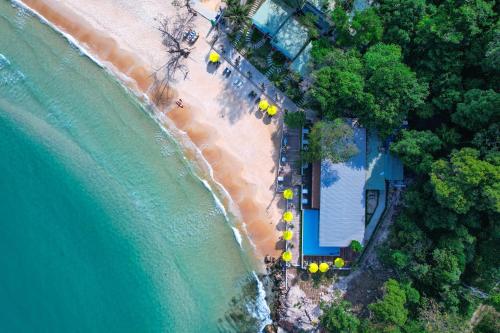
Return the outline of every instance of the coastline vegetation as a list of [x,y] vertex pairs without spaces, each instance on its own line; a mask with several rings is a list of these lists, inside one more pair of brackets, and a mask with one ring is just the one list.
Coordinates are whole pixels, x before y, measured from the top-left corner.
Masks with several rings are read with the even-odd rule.
[[[333,36],[323,36],[313,42],[313,83],[307,97],[322,120],[316,125],[341,117],[357,118],[365,127],[376,129],[384,139],[392,140],[390,151],[399,156],[406,168],[410,185],[406,192],[402,209],[395,222],[388,240],[380,251],[380,256],[394,276],[383,285],[383,297],[368,306],[363,316],[344,301],[322,306],[321,326],[331,332],[494,332],[498,327],[500,264],[500,161],[499,145],[500,131],[500,46],[499,3],[487,0],[466,1],[394,0],[377,0],[368,10],[356,12],[351,20],[347,9],[352,3],[346,0],[330,14],[335,27]],[[489,304],[486,311],[481,310],[480,304]],[[473,314],[484,319],[472,321]]]

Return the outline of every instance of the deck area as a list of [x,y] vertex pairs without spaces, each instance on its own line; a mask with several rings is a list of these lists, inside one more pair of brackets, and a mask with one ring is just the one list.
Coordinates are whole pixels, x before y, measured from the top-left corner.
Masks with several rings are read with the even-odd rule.
[[301,228],[300,221],[301,221],[300,202],[300,191],[301,179],[299,165],[300,167],[300,137],[301,133],[300,129],[292,129],[283,124],[283,136],[281,142],[279,162],[279,168],[276,188],[277,192],[281,192],[288,188],[292,188],[294,192],[294,196],[292,200],[288,200],[287,205],[287,210],[291,211],[294,215],[292,223],[286,225],[286,228],[293,231],[293,236],[291,241],[287,242],[288,249],[292,252],[293,257],[291,264],[295,266],[300,265]]

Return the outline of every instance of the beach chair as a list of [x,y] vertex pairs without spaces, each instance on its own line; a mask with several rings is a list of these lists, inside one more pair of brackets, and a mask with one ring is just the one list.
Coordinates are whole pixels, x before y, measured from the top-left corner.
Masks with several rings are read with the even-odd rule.
[[303,195],[307,195],[308,193],[308,189],[306,188],[302,188],[302,193]]

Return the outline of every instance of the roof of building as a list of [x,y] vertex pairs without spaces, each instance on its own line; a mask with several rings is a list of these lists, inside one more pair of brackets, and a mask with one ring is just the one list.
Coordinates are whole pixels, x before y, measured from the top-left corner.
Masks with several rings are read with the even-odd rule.
[[309,39],[309,36],[307,28],[300,24],[295,18],[291,17],[284,24],[272,40],[272,45],[290,59],[294,59],[297,56]]
[[306,76],[310,71],[310,69],[308,65],[310,58],[310,53],[312,49],[312,42],[309,42],[308,44],[302,51],[295,59],[292,63],[291,65],[291,69],[298,73],[302,76]]
[[379,138],[375,131],[369,131],[367,138],[367,173],[366,190],[385,190],[385,154],[382,153],[383,149],[383,144]]
[[252,21],[255,26],[264,33],[268,33],[269,35],[274,36],[289,17],[292,15],[293,11],[289,8],[278,2],[273,0],[267,0],[261,4],[259,8],[253,16]]
[[332,1],[324,0],[307,0],[307,2],[313,6],[316,9],[321,12],[323,12],[328,9],[331,9],[332,3]]
[[385,157],[385,178],[390,181],[402,181],[404,177],[404,171],[403,165],[401,160],[395,156],[389,153],[387,153]]
[[340,253],[340,247],[320,247],[318,239],[319,235],[319,210],[310,209],[306,209],[301,213],[303,214],[302,225],[302,237],[303,235],[302,244],[302,254],[306,256],[338,256]]
[[389,153],[380,138],[375,131],[370,131],[367,140],[367,161],[368,165],[367,176],[367,181],[366,188],[370,190],[385,190],[385,181],[403,181],[403,165],[400,159]]
[[321,168],[321,190],[320,199],[321,203],[319,233],[319,245],[322,247],[348,247],[352,240],[356,240],[363,242],[365,226],[365,193],[366,171],[366,130],[363,128],[354,128],[354,140],[359,150],[359,153],[347,161],[342,163],[333,163],[329,160],[323,160]]

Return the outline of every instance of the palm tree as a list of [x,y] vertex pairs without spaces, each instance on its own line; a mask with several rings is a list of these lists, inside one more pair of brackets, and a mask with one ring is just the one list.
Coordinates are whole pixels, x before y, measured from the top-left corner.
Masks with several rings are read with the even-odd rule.
[[240,0],[224,0],[227,6],[224,12],[224,16],[227,20],[230,25],[238,27],[238,26],[242,27],[246,25],[249,21],[248,15],[250,10],[250,6],[246,4],[241,4]]

